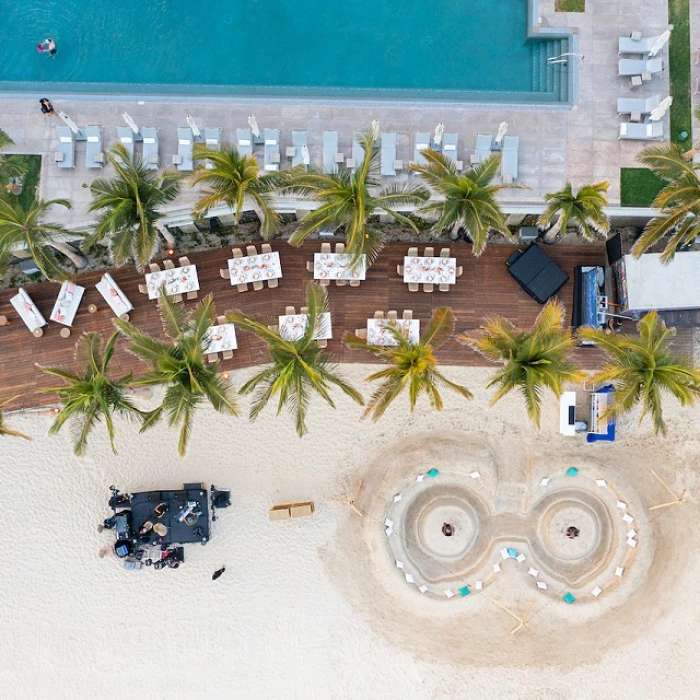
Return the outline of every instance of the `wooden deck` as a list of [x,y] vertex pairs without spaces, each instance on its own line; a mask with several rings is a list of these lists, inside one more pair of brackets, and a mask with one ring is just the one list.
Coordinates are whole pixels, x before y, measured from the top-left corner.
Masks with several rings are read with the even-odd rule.
[[[392,243],[387,245],[359,288],[329,286],[328,290],[334,337],[328,344],[329,354],[340,362],[370,362],[370,354],[347,349],[342,340],[345,331],[363,327],[377,309],[402,311],[409,307],[421,321],[428,320],[433,309],[443,305],[451,306],[456,314],[456,332],[477,328],[485,314],[502,314],[520,326],[530,326],[542,307],[526,294],[508,274],[504,263],[514,250],[513,246],[491,245],[478,260],[473,257],[467,244],[452,244],[452,252],[465,272],[449,293],[410,293],[395,269],[408,249],[408,243]],[[22,397],[12,407],[48,405],[55,402],[55,395],[38,394],[37,390],[52,383],[34,364],[70,366],[74,362],[73,351],[78,334],[86,331],[113,332],[113,314],[94,286],[103,273],[95,272],[75,278],[76,282],[87,288],[75,321],[71,338],[64,339],[58,334],[62,326],[50,321],[42,338],[34,338],[8,302],[15,290],[0,291],[0,313],[7,315],[13,325],[0,328],[0,368],[2,379],[0,399],[18,395]],[[216,312],[220,314],[233,308],[272,319],[283,313],[286,305],[303,305],[305,284],[313,277],[305,265],[319,248],[318,242],[310,242],[302,249],[291,248],[286,242],[276,241],[271,246],[280,252],[283,274],[277,289],[240,293],[218,274],[232,254],[230,248],[212,250],[188,255],[197,268],[201,287],[200,297],[213,292]],[[162,332],[157,303],[139,293],[137,286],[145,278],[130,265],[111,273],[135,307],[130,320],[144,331],[157,335]],[[570,314],[572,299],[574,265],[604,264],[604,247],[598,246],[553,246],[546,251],[571,277],[558,294]],[[221,363],[222,369],[235,369],[263,362],[266,356],[263,343],[240,331],[233,360]],[[484,359],[452,338],[437,353],[444,364],[469,365],[488,365]],[[59,284],[43,283],[25,287],[47,320],[59,290]],[[113,361],[112,372],[140,374],[147,366],[127,353],[122,342]],[[576,350],[575,360],[583,367],[594,368],[600,364],[602,354],[593,348]],[[92,315],[87,310],[90,303],[97,304],[98,312]]]

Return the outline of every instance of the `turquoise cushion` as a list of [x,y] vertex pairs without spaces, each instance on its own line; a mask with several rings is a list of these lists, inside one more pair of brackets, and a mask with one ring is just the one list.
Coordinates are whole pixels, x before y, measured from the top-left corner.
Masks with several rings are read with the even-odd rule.
[[563,600],[568,604],[572,604],[577,599],[569,592],[568,592],[563,596]]

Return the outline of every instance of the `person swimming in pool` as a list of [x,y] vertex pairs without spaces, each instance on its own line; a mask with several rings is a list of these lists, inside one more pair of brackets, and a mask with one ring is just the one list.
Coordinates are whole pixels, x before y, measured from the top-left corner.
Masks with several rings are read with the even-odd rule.
[[55,58],[57,51],[57,46],[52,38],[47,38],[44,42],[44,44],[48,53],[50,58]]

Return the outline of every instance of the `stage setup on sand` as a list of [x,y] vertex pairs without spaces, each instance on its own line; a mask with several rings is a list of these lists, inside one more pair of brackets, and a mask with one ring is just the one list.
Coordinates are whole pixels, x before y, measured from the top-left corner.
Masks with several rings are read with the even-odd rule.
[[139,570],[143,565],[150,566],[158,570],[165,568],[177,568],[185,561],[183,544],[192,543],[206,544],[210,538],[210,512],[212,521],[216,520],[215,510],[230,506],[230,491],[220,491],[212,484],[210,502],[208,492],[201,483],[185,483],[182,490],[170,491],[153,491],[133,493],[121,493],[115,486],[110,486],[111,496],[108,503],[114,514],[103,522],[103,528],[115,530],[116,539],[114,550],[117,556],[124,560],[124,567],[129,570]]

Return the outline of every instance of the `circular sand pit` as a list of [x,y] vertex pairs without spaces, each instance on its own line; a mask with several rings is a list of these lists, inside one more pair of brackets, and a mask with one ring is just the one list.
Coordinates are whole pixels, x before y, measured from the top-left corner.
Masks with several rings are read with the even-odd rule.
[[448,476],[445,482],[432,481],[424,484],[417,484],[406,496],[403,507],[397,508],[396,518],[400,519],[402,536],[393,540],[397,560],[406,561],[423,581],[435,583],[442,582],[468,573],[478,559],[486,553],[491,539],[488,506],[475,492]]
[[540,525],[540,533],[545,541],[545,545],[552,555],[564,560],[578,560],[586,557],[595,549],[600,540],[600,524],[593,511],[584,504],[573,501],[566,501],[558,504],[543,515],[543,521]]

